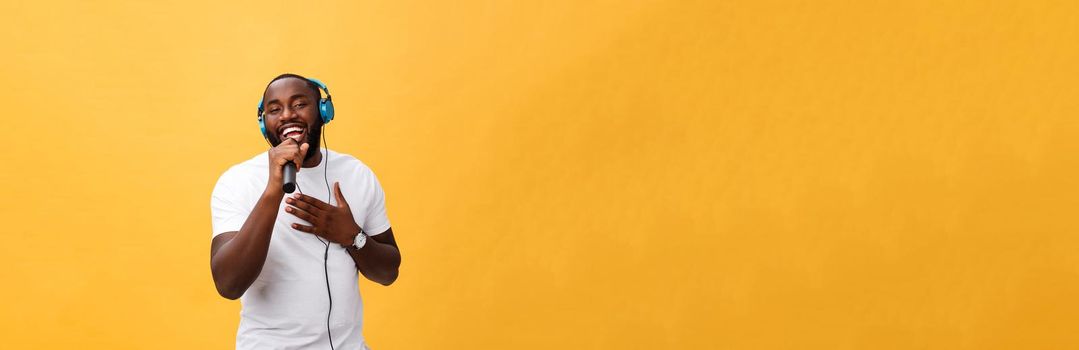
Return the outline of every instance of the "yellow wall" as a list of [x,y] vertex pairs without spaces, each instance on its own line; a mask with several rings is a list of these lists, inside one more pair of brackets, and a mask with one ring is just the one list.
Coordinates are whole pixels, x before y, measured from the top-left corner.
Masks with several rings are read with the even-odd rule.
[[358,156],[376,171],[387,193],[389,214],[405,257],[400,279],[389,289],[364,281],[368,341],[378,349],[552,348],[637,349],[1058,349],[1079,347],[1079,187],[1079,29],[1074,1],[504,1],[390,2],[18,1],[0,3],[0,69],[3,128],[0,266],[0,338],[5,348],[198,349],[232,347],[240,303],[217,297],[209,274],[210,190],[224,169],[265,149],[253,113],[263,87],[274,75],[289,71],[322,78],[334,93],[339,118],[327,130],[331,148]]

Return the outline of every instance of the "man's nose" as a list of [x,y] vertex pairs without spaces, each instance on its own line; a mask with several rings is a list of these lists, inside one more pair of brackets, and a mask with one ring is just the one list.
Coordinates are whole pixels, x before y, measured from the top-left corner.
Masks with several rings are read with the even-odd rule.
[[284,109],[282,114],[280,120],[282,123],[290,121],[293,121],[301,119],[298,111],[290,107]]

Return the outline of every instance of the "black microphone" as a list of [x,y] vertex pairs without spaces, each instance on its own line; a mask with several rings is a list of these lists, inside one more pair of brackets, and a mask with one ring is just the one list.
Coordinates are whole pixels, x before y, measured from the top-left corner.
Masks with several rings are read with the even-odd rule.
[[283,170],[283,184],[282,188],[285,193],[292,193],[296,188],[296,177],[297,169],[295,163],[290,162],[285,164]]

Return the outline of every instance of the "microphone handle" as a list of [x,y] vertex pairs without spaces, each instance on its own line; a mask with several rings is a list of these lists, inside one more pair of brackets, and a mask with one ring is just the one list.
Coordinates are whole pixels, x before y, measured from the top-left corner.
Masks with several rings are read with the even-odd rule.
[[283,184],[282,188],[285,193],[292,193],[296,188],[296,175],[297,169],[295,163],[291,163],[284,164],[283,173]]

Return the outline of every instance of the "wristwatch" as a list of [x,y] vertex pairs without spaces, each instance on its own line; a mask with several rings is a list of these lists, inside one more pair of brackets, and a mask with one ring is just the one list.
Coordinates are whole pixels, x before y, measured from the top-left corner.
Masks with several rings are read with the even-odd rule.
[[362,248],[365,244],[368,237],[362,229],[357,234],[354,239],[354,243],[350,246],[345,247],[349,250],[358,250]]

